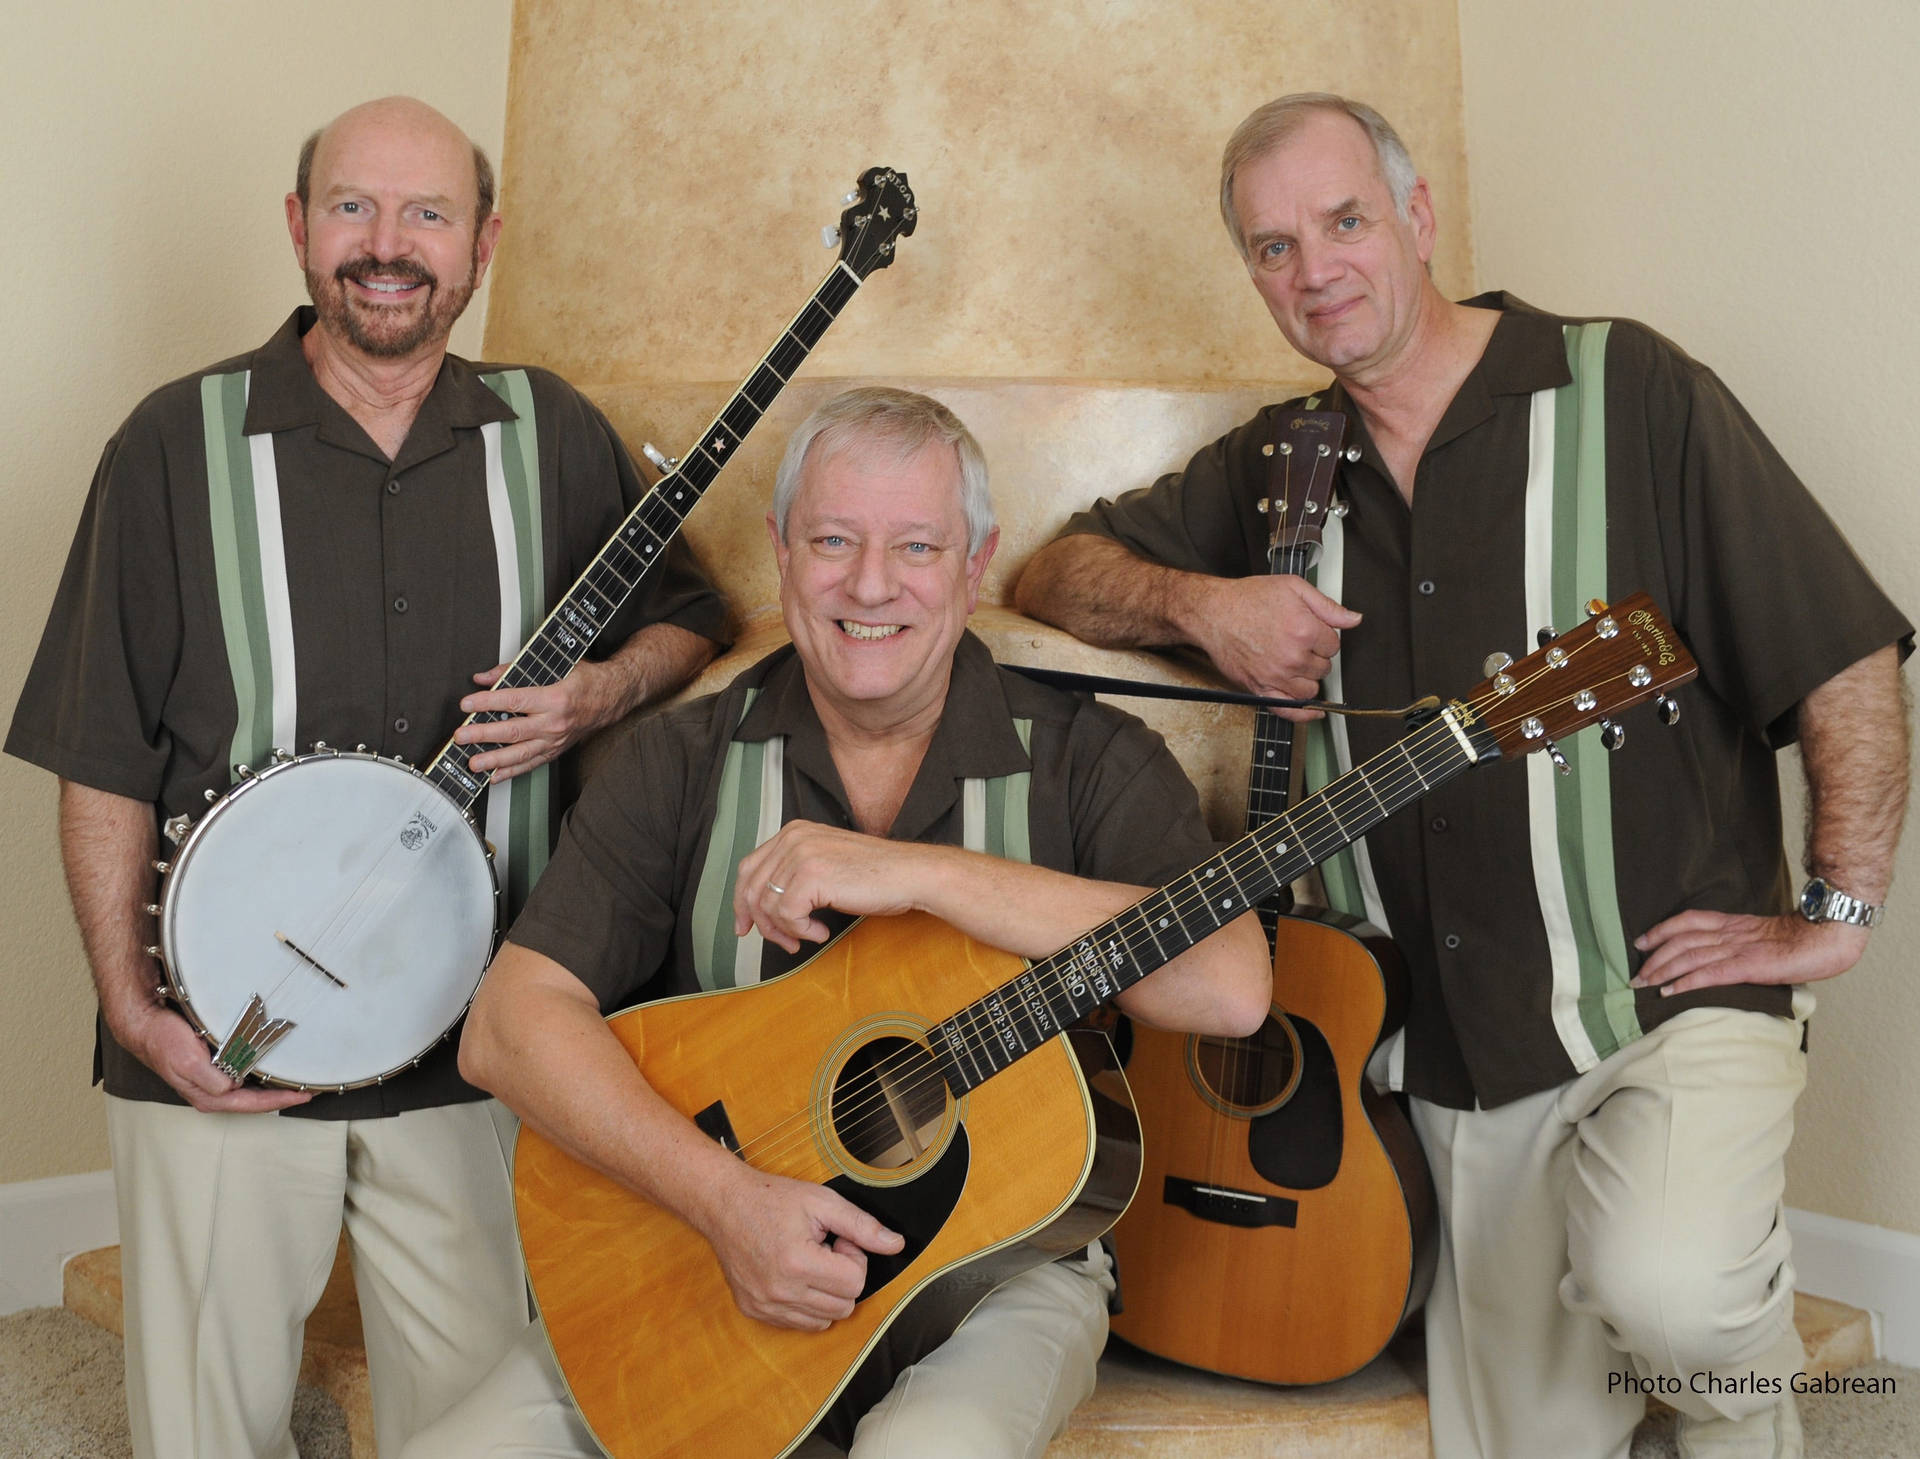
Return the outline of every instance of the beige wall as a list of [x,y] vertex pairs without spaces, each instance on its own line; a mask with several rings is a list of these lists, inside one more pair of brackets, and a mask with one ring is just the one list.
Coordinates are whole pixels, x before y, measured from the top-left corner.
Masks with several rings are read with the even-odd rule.
[[[1919,316],[1920,116],[1911,93],[1920,58],[1920,11],[1907,0],[1859,0],[1815,12],[1788,0],[1689,5],[1633,0],[1603,6],[1540,6],[1534,0],[1459,0],[1478,277],[1554,309],[1644,317],[1721,372],[1841,525],[1882,583],[1910,614],[1920,607],[1920,500],[1910,483],[1920,452],[1920,367],[1910,341]],[[1811,1078],[1789,1167],[1789,1204],[1920,1233],[1920,1059],[1920,1005],[1911,976],[1920,940],[1920,856],[1910,835],[1888,920],[1859,969],[1822,988],[1812,1035]]]
[[[1410,139],[1431,159],[1443,195],[1464,199],[1455,14],[1432,0],[1308,0],[1277,13],[1242,1],[971,0],[945,5],[889,0],[596,4],[524,0],[517,6],[507,160],[516,200],[487,327],[490,350],[551,365],[583,385],[628,380],[737,380],[748,371],[832,262],[815,241],[860,170],[879,162],[905,170],[921,203],[921,226],[820,346],[811,369],[822,374],[1127,378],[1159,381],[1272,380],[1300,370],[1257,305],[1218,218],[1214,177],[1225,136],[1254,105],[1291,88],[1330,87],[1393,100]],[[1458,208],[1437,271],[1450,286],[1467,281],[1467,218]]]
[[[321,10],[189,0],[80,0],[77,4],[10,7],[0,57],[0,160],[6,223],[0,230],[0,277],[8,281],[0,375],[0,455],[9,472],[0,490],[0,608],[10,628],[0,637],[0,711],[9,713],[39,634],[100,447],[136,402],[158,383],[260,343],[303,295],[280,214],[300,140],[314,126],[358,100],[403,90],[438,104],[498,155],[505,109],[510,0],[414,0],[406,6],[339,0]],[[0,760],[0,841],[8,870],[0,884],[0,1100],[0,1183],[101,1168],[107,1160],[99,1096],[88,1088],[92,998],[56,864],[52,777],[12,759]],[[476,350],[481,316],[473,312],[455,347]]]

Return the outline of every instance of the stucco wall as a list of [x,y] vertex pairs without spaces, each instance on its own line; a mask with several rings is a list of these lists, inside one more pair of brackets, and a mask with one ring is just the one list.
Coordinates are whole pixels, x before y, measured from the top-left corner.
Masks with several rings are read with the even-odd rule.
[[[0,232],[0,277],[9,281],[0,383],[0,455],[9,472],[0,489],[0,618],[0,705],[9,713],[43,625],[91,475],[104,442],[139,399],[163,381],[260,343],[304,294],[280,213],[301,139],[314,127],[359,100],[404,90],[435,103],[498,155],[505,111],[510,0],[415,0],[406,7],[342,0],[319,12],[278,5],[84,0],[79,4],[11,7],[0,52],[0,173],[8,223]],[[16,760],[0,759],[0,832],[8,873],[0,879],[0,1106],[7,1111],[0,1143],[0,1183],[96,1169],[108,1164],[100,1096],[88,1087],[92,996],[57,865],[53,778]],[[477,352],[482,314],[477,307],[456,333],[456,348]]]
[[1468,281],[1455,13],[1431,0],[1308,1],[1279,13],[1238,0],[1188,0],[1176,8],[1137,0],[791,3],[733,0],[695,8],[659,0],[618,5],[522,0],[517,7],[506,155],[518,210],[499,262],[487,342],[500,357],[539,359],[586,386],[607,380],[737,380],[748,371],[832,262],[816,240],[860,170],[879,162],[906,171],[922,207],[918,231],[821,345],[810,368],[820,374],[1106,378],[1162,381],[1267,380],[1299,370],[1252,295],[1217,215],[1216,165],[1227,134],[1254,105],[1290,89],[1339,88],[1388,103],[1455,208],[1436,272],[1451,287]]
[[[1814,12],[1785,0],[1686,5],[1630,0],[1602,7],[1538,5],[1527,0],[1459,0],[1478,277],[1550,308],[1643,317],[1721,373],[1811,487],[1885,587],[1910,615],[1920,608],[1920,500],[1910,483],[1920,451],[1920,371],[1910,343],[1920,299],[1912,242],[1919,233],[1920,116],[1911,93],[1920,58],[1920,11],[1906,0],[1863,0]],[[1909,835],[1889,915],[1857,970],[1821,987],[1811,1038],[1810,1080],[1789,1165],[1788,1204],[1920,1233],[1920,1076],[1912,1051],[1920,1039],[1920,1005],[1911,980],[1920,928],[1920,860]]]

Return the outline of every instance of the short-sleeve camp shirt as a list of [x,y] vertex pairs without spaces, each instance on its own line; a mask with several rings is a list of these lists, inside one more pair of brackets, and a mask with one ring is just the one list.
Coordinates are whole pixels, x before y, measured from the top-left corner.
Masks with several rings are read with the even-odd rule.
[[[1799,701],[1834,674],[1893,641],[1910,651],[1912,628],[1727,388],[1713,373],[1643,325],[1616,319],[1604,333],[1604,424],[1586,444],[1604,450],[1606,597],[1649,591],[1693,651],[1701,677],[1678,693],[1683,719],[1669,731],[1647,714],[1630,717],[1625,745],[1605,762],[1610,788],[1598,835],[1609,855],[1629,969],[1639,967],[1634,937],[1688,907],[1771,915],[1791,906],[1773,751],[1794,739]],[[1345,502],[1342,600],[1365,620],[1341,636],[1342,697],[1351,704],[1402,705],[1425,693],[1458,694],[1484,677],[1483,658],[1497,649],[1518,658],[1536,647],[1523,580],[1535,394],[1569,385],[1571,321],[1495,293],[1468,302],[1502,312],[1487,348],[1443,415],[1419,463],[1409,510],[1353,405],[1337,385],[1311,401],[1346,414],[1359,459],[1340,468],[1338,489]],[[1663,998],[1653,988],[1615,996],[1611,1025],[1589,1039],[1557,987],[1536,872],[1525,768],[1508,762],[1474,770],[1367,836],[1381,903],[1413,976],[1402,1082],[1411,1093],[1454,1107],[1495,1106],[1565,1082],[1606,1051],[1691,1006],[1725,1005],[1787,1013],[1790,989],[1734,986]],[[1265,444],[1295,400],[1271,407],[1196,454],[1184,470],[1076,515],[1062,531],[1106,535],[1146,558],[1185,570],[1232,577],[1266,571]],[[1354,762],[1386,748],[1402,731],[1391,720],[1348,721]]]
[[[398,455],[391,461],[316,381],[300,347],[314,311],[303,307],[262,348],[164,386],[144,400],[107,444],[4,748],[68,780],[155,805],[157,818],[205,812],[207,791],[226,792],[237,709],[218,594],[201,380],[249,370],[244,433],[272,435],[298,687],[297,744],[359,745],[424,766],[459,723],[458,701],[500,656],[500,575],[490,514],[482,427],[517,414],[481,377],[504,369],[447,356]],[[537,430],[544,578],[553,599],[565,591],[646,489],[614,429],[591,403],[550,372],[527,368]],[[602,639],[611,648],[644,623],[668,621],[717,641],[726,637],[725,605],[682,545],[647,578]],[[415,1069],[379,1086],[320,1096],[286,1113],[300,1117],[355,1118],[484,1097],[458,1078],[450,1040]],[[101,1024],[95,1071],[115,1096],[179,1104],[170,1087],[108,1037]],[[554,801],[564,803],[572,788],[556,780]]]

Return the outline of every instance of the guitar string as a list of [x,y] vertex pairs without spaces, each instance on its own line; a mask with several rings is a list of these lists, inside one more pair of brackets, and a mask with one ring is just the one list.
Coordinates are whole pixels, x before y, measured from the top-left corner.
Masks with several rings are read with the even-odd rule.
[[[743,1157],[750,1153],[761,1163],[760,1168],[774,1169],[773,1161],[784,1157],[793,1150],[796,1136],[803,1145],[811,1138],[816,1139],[824,1133],[816,1108],[809,1107],[773,1125],[738,1148]],[[938,1061],[924,1045],[916,1044],[909,1050],[893,1057],[888,1072],[897,1074],[906,1072],[909,1066],[934,1066],[915,1083],[896,1086],[896,1097],[909,1092],[917,1093],[936,1082],[945,1082],[937,1066]],[[1170,906],[1180,920],[1184,931],[1188,919],[1195,916],[1202,902],[1211,904],[1213,893],[1194,882],[1191,874],[1176,885],[1181,888],[1177,893],[1170,888],[1161,888],[1167,894]],[[1248,836],[1233,851],[1240,853],[1237,863],[1238,871],[1247,872],[1259,869],[1255,857],[1265,860],[1264,854]],[[855,1103],[842,1110],[841,1118],[848,1122],[877,1113],[886,1100],[884,1095],[869,1098],[863,1103]],[[1005,1046],[996,1035],[975,1045],[989,1051],[981,1061],[992,1066],[997,1060],[990,1051],[996,1048],[1004,1050]],[[1452,742],[1451,732],[1442,725],[1434,727],[1440,733],[1428,735],[1435,747]],[[1054,991],[1066,987],[1066,976],[1058,970],[1048,969],[1045,975],[1053,977]],[[1364,796],[1356,793],[1349,796],[1349,811],[1361,806],[1374,793],[1369,789]],[[972,1013],[983,1000],[977,1000],[954,1016],[971,1015],[976,1032],[980,1025],[978,1017]],[[1404,789],[1408,776],[1407,772],[1396,767],[1392,772],[1398,783],[1394,788]],[[867,1076],[877,1081],[884,1062],[876,1064]],[[1028,972],[1040,971],[1057,953],[1034,965]],[[1341,824],[1337,811],[1320,822],[1322,829],[1328,821]],[[1114,923],[1141,904],[1137,903],[1109,921]],[[985,996],[992,997],[997,993],[1005,999],[1007,984]],[[1349,792],[1358,792],[1362,788],[1356,785],[1347,785],[1341,788]],[[792,1129],[796,1122],[807,1121],[807,1130]],[[1233,877],[1235,864],[1228,864],[1223,868]],[[1225,924],[1217,922],[1214,931]],[[1194,944],[1204,937],[1194,937]],[[1411,778],[1421,779],[1416,772]],[[1076,944],[1068,943],[1068,950]],[[1244,854],[1251,849],[1252,856]]]
[[[1365,790],[1366,796],[1378,801],[1378,797],[1372,786],[1372,777],[1363,777],[1351,771],[1346,777],[1326,788],[1316,800],[1321,803],[1313,807],[1316,811],[1327,810],[1328,818],[1341,827],[1344,835],[1344,825],[1334,807],[1333,791],[1337,788],[1346,791]],[[809,1132],[817,1137],[821,1132],[816,1112],[810,1109],[804,1113],[798,1112],[764,1131],[746,1146],[742,1146],[743,1153],[750,1146],[758,1145],[762,1154],[771,1155],[781,1152],[765,1149],[765,1141],[781,1132],[783,1126],[788,1125],[797,1120],[808,1120]],[[1169,892],[1169,903],[1181,918],[1184,931],[1184,923],[1197,904],[1192,892],[1198,892],[1201,899],[1210,899],[1211,893],[1201,890],[1195,882],[1192,891],[1184,891],[1176,898],[1167,887],[1160,890]],[[915,1045],[897,1057],[888,1072],[900,1073],[908,1063],[938,1063],[923,1045]],[[1405,774],[1397,764],[1391,773],[1394,778],[1381,780],[1380,784],[1394,793],[1404,793],[1406,789]],[[842,1113],[848,1117],[858,1117],[875,1112],[880,1101],[869,1100],[866,1105],[852,1105]],[[1421,737],[1420,732],[1404,738],[1374,758],[1385,759],[1391,756],[1394,750],[1405,748]],[[1435,733],[1426,736],[1436,745],[1444,745],[1452,736],[1443,724],[1429,727]],[[1257,846],[1253,846],[1254,838],[1248,837],[1229,850],[1228,856],[1239,854],[1251,847],[1257,856],[1261,854]],[[985,999],[975,1002],[959,1012],[971,1015],[972,1026],[975,1033],[982,1025],[978,1016],[971,1013]],[[1364,811],[1365,801],[1359,794],[1347,796],[1346,807],[1350,812],[1357,806]],[[991,1050],[996,1044],[1004,1048],[999,1037],[990,1037],[985,1042],[973,1042],[973,1047]],[[1054,991],[1066,985],[1066,979],[1055,970],[1048,970],[1049,975],[1054,977]],[[1406,759],[1416,778],[1425,783],[1424,777],[1420,776],[1409,749]],[[1244,871],[1255,867],[1250,858],[1240,854],[1239,862],[1240,869]],[[921,1084],[943,1078],[936,1067],[931,1075],[923,1077]],[[990,998],[997,994],[1004,997],[1012,984],[1007,984],[985,996]],[[1490,694],[1482,698],[1482,704],[1495,702],[1504,696]],[[1033,967],[1040,968],[1059,955],[1057,952]],[[873,1075],[877,1078],[880,1070],[885,1067],[884,1062],[874,1065]],[[1543,665],[1536,675],[1554,671]],[[1123,911],[1118,917],[1109,920],[1116,923],[1127,914]],[[906,1085],[904,1092],[913,1092],[917,1086]],[[1524,718],[1524,715],[1513,715],[1506,723],[1510,723],[1515,719]],[[1227,865],[1223,868],[1232,876],[1234,867]],[[991,1065],[994,1061],[990,1052],[985,1060]],[[1325,829],[1325,819],[1318,823],[1318,829]],[[1302,834],[1297,840],[1304,841],[1310,837]],[[1126,911],[1138,910],[1139,903]],[[1430,749],[1432,745],[1421,745],[1421,749]],[[992,1030],[990,1022],[986,1026],[991,1036]],[[1363,765],[1359,770],[1364,773],[1368,766]],[[1543,712],[1555,705],[1543,706]],[[1035,1022],[1035,1032],[1042,1032]],[[896,1094],[904,1091],[896,1088]],[[1568,702],[1565,698],[1560,703]],[[1528,679],[1530,685],[1534,680]],[[1070,943],[1068,949],[1075,945]]]
[[[1292,826],[1296,846],[1311,841],[1313,831],[1324,831],[1329,823],[1340,828],[1345,838],[1345,825],[1336,808],[1337,799],[1351,814],[1358,809],[1364,816],[1368,799],[1378,808],[1381,802],[1372,777],[1365,772],[1375,761],[1391,759],[1395,751],[1404,751],[1405,768],[1396,763],[1378,783],[1392,795],[1406,794],[1409,778],[1425,787],[1426,777],[1420,773],[1421,762],[1415,761],[1414,750],[1428,751],[1454,743],[1452,730],[1443,722],[1436,722],[1395,742],[1363,765],[1332,782],[1311,801],[1302,805],[1294,814],[1311,809],[1317,818],[1308,830]],[[751,1150],[763,1160],[782,1156],[792,1148],[794,1134],[803,1141],[819,1139],[824,1132],[818,1110],[811,1105],[773,1124],[738,1148],[743,1157]],[[895,1087],[895,1098],[919,1092],[930,1084],[946,1082],[937,1057],[924,1044],[914,1043],[906,1050],[876,1063],[866,1076],[878,1084],[881,1069],[897,1074],[911,1067],[928,1066],[932,1069],[916,1082]],[[1187,919],[1204,902],[1211,902],[1212,892],[1195,883],[1175,894],[1171,888],[1161,888],[1101,925],[1116,925],[1130,912],[1135,912],[1153,896],[1166,894],[1169,906],[1181,920],[1183,933]],[[1230,877],[1235,877],[1236,864],[1241,872],[1254,872],[1268,864],[1266,853],[1258,844],[1258,835],[1245,836],[1217,858]],[[974,1012],[982,1003],[997,996],[1004,1002],[1011,1001],[1009,992],[1017,978],[963,1008],[942,1023],[967,1014],[974,1034],[982,1027],[980,1015]],[[883,1093],[842,1110],[842,1120],[851,1120],[877,1113],[888,1097]],[[1578,688],[1559,699],[1524,713],[1512,713],[1498,723],[1504,728],[1525,718],[1531,713],[1546,713],[1571,701]],[[1052,989],[1041,987],[1042,992],[1057,992],[1068,987],[1071,963],[1064,969],[1047,969],[1043,977],[1052,979]],[[1504,700],[1519,697],[1519,687],[1511,697],[1490,691],[1468,705],[1482,712]],[[1084,940],[1084,936],[1030,967],[1021,976],[1030,976]],[[1007,1047],[997,1035],[972,1047],[988,1050]],[[1543,675],[1558,671],[1543,663],[1525,682],[1529,687]],[[1443,755],[1425,761],[1430,768],[1442,767],[1451,756]],[[1587,644],[1567,650],[1570,661]],[[798,1122],[806,1122],[805,1130],[791,1129]],[[990,1051],[984,1061],[991,1066],[995,1061]],[[1581,687],[1596,688],[1612,680],[1603,680],[1596,684]],[[1195,938],[1190,946],[1202,941],[1210,932]],[[767,1141],[779,1138],[780,1144],[769,1146]],[[1346,836],[1341,849],[1355,838]],[[985,1026],[991,1035],[992,1027],[990,1017]],[[1003,1064],[991,1071],[995,1074],[1008,1065]],[[1142,921],[1151,939],[1153,930]],[[1216,919],[1216,930],[1226,924]],[[1035,1033],[1043,1032],[1034,1022]],[[1043,1035],[1041,1043],[1053,1036]],[[1192,882],[1192,872],[1184,881]],[[1339,790],[1344,800],[1334,795]],[[1013,1016],[1007,1015],[1011,1027]]]

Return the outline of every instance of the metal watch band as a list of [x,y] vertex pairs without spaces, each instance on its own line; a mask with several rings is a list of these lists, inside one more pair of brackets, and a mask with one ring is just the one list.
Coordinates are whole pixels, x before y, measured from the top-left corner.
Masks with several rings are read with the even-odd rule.
[[1801,912],[1811,923],[1834,922],[1870,928],[1878,924],[1884,914],[1884,906],[1865,902],[1816,877],[1808,882],[1801,895]]

